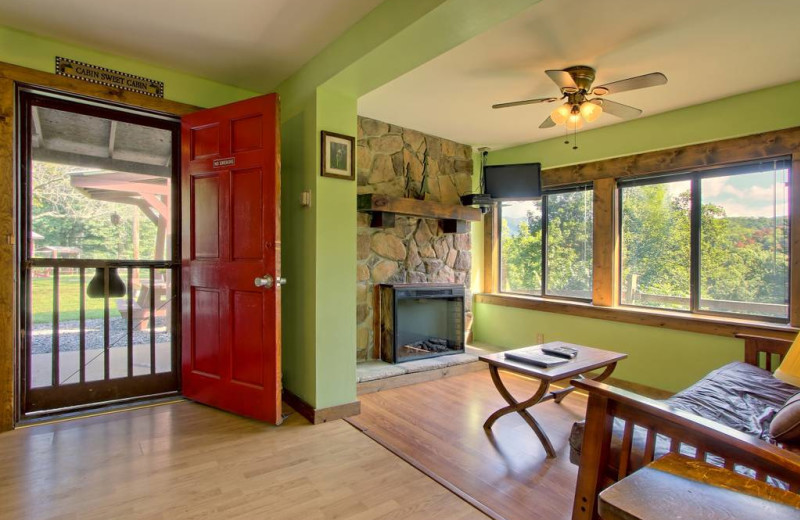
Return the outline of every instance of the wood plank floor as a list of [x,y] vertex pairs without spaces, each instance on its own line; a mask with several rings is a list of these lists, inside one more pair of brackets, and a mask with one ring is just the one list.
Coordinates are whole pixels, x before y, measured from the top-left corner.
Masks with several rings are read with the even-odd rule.
[[312,426],[295,413],[280,427],[273,427],[192,403],[184,402],[23,429],[0,434],[0,519],[248,518],[291,519],[486,519],[484,515],[343,421]]
[[[498,420],[489,435],[482,427],[486,417],[506,404],[493,386],[488,372],[484,371],[360,396],[362,414],[347,420],[395,452],[414,460],[416,465],[448,482],[506,520],[525,519],[557,520],[570,518],[578,468],[569,462],[568,436],[572,424],[585,416],[586,398],[573,392],[560,405],[551,401],[532,408],[532,412],[548,434],[558,454],[557,459],[547,459],[543,448],[533,432],[518,414],[508,415]],[[502,373],[509,389],[519,399],[530,397],[538,386],[537,382]]]

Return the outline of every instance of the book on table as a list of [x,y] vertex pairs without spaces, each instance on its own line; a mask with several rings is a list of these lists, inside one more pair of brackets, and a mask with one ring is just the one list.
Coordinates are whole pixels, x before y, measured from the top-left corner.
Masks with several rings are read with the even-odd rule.
[[547,368],[567,363],[571,360],[565,358],[546,354],[542,352],[541,348],[537,347],[536,348],[522,349],[507,352],[503,355],[508,359],[519,362]]

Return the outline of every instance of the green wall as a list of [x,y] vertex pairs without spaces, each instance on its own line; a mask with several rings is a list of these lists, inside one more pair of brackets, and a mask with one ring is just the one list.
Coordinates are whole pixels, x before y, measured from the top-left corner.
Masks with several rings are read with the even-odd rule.
[[[319,173],[321,129],[356,136],[358,97],[414,68],[477,34],[535,4],[540,0],[507,0],[501,4],[476,0],[386,0],[279,86],[282,101],[284,234],[282,238],[284,272],[290,281],[284,290],[284,383],[287,388],[317,409],[351,402],[356,399],[356,295],[356,235],[355,182],[320,177]],[[298,209],[298,200],[302,189],[312,190],[312,209]],[[297,287],[293,287],[289,272],[305,277]]]
[[[618,366],[615,377],[666,390],[677,391],[689,385],[709,371],[731,361],[744,359],[742,341],[731,338],[557,314],[511,308],[488,304],[476,304],[474,336],[477,341],[510,348],[536,343],[537,334],[543,334],[545,341],[563,340],[625,352],[631,356]],[[579,150],[574,151],[559,138],[492,152],[489,156],[489,164],[516,163],[538,161],[548,168],[627,155],[793,127],[800,125],[800,105],[796,101],[800,95],[800,82],[794,82],[628,122],[579,133]],[[472,264],[482,266],[482,262],[474,251]]]
[[201,107],[212,107],[252,97],[260,93],[224,84],[131,59],[79,46],[0,26],[0,61],[52,73],[55,69],[55,56],[61,56],[161,81],[165,83],[165,98],[184,103]]
[[614,373],[614,377],[670,391],[678,391],[690,385],[711,370],[732,360],[743,360],[743,348],[739,340],[720,336],[704,335],[688,332],[607,321],[603,320],[505,307],[487,304],[476,304],[474,333],[480,342],[491,338],[490,344],[513,348],[535,344],[537,334],[542,334],[545,341],[564,341],[628,353],[629,358],[619,363]]

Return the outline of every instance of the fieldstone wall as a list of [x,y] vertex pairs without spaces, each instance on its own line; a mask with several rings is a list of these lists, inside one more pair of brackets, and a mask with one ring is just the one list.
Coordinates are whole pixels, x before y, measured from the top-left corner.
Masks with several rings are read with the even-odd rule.
[[[470,276],[472,258],[470,234],[442,234],[437,220],[396,216],[395,228],[383,229],[370,228],[368,214],[358,213],[357,318],[357,357],[359,361],[373,359],[373,285],[383,283],[460,283],[467,287],[466,308],[471,313]],[[377,193],[392,196],[438,201],[451,204],[460,204],[459,196],[472,192],[472,150],[469,146],[368,118],[359,117],[357,152],[358,194]]]

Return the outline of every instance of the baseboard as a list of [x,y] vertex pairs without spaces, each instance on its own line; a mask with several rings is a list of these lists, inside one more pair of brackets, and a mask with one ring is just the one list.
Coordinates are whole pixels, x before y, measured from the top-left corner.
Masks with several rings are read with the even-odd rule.
[[319,424],[360,414],[360,402],[358,401],[326,408],[316,409],[306,402],[288,390],[284,389],[282,395],[283,401],[305,418],[312,424]]

